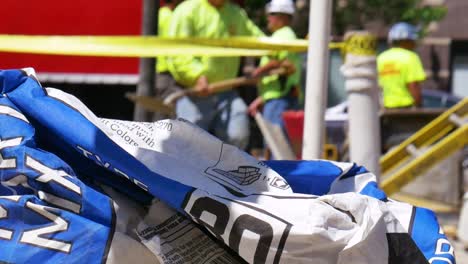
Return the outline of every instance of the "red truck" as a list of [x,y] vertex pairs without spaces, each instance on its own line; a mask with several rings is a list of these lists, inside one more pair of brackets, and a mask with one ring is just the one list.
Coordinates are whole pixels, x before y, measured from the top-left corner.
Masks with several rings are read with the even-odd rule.
[[[0,18],[0,34],[51,35],[139,35],[141,31],[142,11],[142,1],[128,0],[93,0],[68,1],[58,0],[32,1],[2,0],[2,14]],[[0,52],[0,69],[34,67],[41,81],[61,83],[123,83],[132,84],[136,83],[138,70],[138,58],[89,57],[46,55],[11,53],[6,53]]]

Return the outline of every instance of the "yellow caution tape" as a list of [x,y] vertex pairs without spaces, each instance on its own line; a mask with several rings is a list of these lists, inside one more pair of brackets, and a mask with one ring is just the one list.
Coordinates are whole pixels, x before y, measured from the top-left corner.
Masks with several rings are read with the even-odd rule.
[[[275,51],[279,51],[286,50],[294,52],[306,52],[308,48],[308,40],[303,39],[289,40],[280,40],[272,38],[266,37],[259,38],[249,37],[232,37],[227,39],[190,39],[190,41],[194,41],[196,43],[216,46],[220,46],[238,48],[258,49]],[[333,42],[329,43],[329,49],[340,49],[348,43],[340,42]]]
[[166,40],[153,37],[141,37],[137,36],[117,37],[91,36],[37,36],[15,35],[0,35],[0,51],[7,52],[65,55],[92,56],[134,57],[153,57],[163,55],[169,56],[182,54],[198,56],[262,56],[270,53],[271,51],[255,49],[229,48],[208,46],[199,44],[193,44],[187,41],[179,40]]
[[377,51],[377,37],[365,31],[359,31],[355,32],[352,32],[346,35],[344,44],[340,47],[343,54],[364,55],[375,55]]
[[343,49],[345,45],[345,43],[343,42],[331,42],[333,43],[329,43],[329,49]]
[[[280,40],[272,38],[266,37],[229,37],[231,38],[219,39],[195,38],[190,38],[182,40],[197,44],[220,47],[234,48],[251,49],[255,49],[275,51],[279,51],[286,50],[294,52],[303,52],[307,51],[308,45],[308,41],[303,39],[289,40]],[[181,39],[172,39],[175,40],[181,41]]]
[[[20,35],[0,35],[0,52],[7,52],[62,55],[91,56],[132,57],[148,57],[181,55],[206,56],[221,56],[225,57],[240,56],[261,56],[271,54],[276,51],[285,50],[296,52],[303,52],[307,50],[307,40],[280,41],[270,38],[235,37],[223,39],[190,38],[178,39],[171,39],[155,37],[133,36],[42,36]],[[331,43],[329,48],[342,48],[344,43]]]

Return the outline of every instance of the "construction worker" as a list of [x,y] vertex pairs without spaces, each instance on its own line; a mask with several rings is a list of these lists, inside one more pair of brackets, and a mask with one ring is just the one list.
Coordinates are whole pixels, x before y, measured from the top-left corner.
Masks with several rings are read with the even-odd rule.
[[[179,86],[185,89],[194,89],[198,91],[198,96],[183,97],[176,102],[176,115],[194,123],[206,130],[211,132],[220,139],[245,150],[248,143],[249,133],[249,121],[247,113],[247,107],[236,91],[233,90],[216,94],[210,94],[208,90],[209,83],[230,79],[237,76],[240,63],[240,57],[212,57],[204,56],[200,57],[183,55],[183,56],[170,57],[167,61],[171,75]],[[169,32],[169,37],[197,37],[218,39],[234,36],[264,36],[261,31],[247,16],[244,10],[227,0],[187,0],[180,4],[174,11]]]
[[[300,91],[299,87],[300,79],[300,56],[296,53],[286,51],[282,51],[273,56],[265,56],[261,58],[260,65],[253,73],[253,77],[260,76],[276,68],[283,67],[288,68],[289,75],[271,75],[262,78],[258,86],[258,91],[259,95],[249,106],[249,113],[254,116],[261,106],[263,106],[263,115],[265,119],[284,128],[284,123],[282,117],[283,112],[289,109],[297,108]],[[272,33],[271,37],[280,40],[293,40],[297,38],[290,26],[295,9],[294,4],[292,0],[274,0],[267,4],[266,10],[268,15],[268,30]]]
[[414,51],[418,37],[417,29],[414,26],[404,22],[400,22],[392,26],[388,34],[388,40],[391,48],[380,54],[377,59],[379,82],[383,92],[383,104],[385,108],[397,108],[420,107],[422,102],[421,90],[420,83],[426,79],[426,76],[420,58]]
[[[174,79],[171,77],[167,65],[165,56],[159,56],[157,59],[156,71],[157,73],[155,83],[155,95],[158,97],[163,98],[176,91],[173,89],[174,85]],[[158,13],[158,37],[167,37],[168,35],[170,23],[173,11],[182,0],[168,0],[164,1],[160,0],[160,6]],[[158,113],[155,113],[154,118],[155,120],[159,119],[164,116]]]

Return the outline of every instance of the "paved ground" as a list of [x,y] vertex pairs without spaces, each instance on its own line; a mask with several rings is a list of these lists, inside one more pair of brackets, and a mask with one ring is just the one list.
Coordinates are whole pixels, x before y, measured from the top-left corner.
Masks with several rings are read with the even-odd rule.
[[[465,247],[462,242],[456,239],[456,237],[450,236],[449,236],[448,232],[446,232],[447,236],[448,236],[451,243],[454,246],[455,250],[455,254],[456,260],[458,264],[468,264],[468,251],[463,247]],[[438,217],[439,223],[443,226],[451,226],[455,227],[458,226],[458,218],[459,216],[455,214],[447,215],[443,215],[439,214]]]
[[456,260],[458,264],[467,264],[468,262],[468,251],[463,249],[463,245],[458,241],[451,241],[451,242],[455,249],[455,254]]
[[[468,246],[468,244],[464,245],[462,242],[457,240],[456,237],[450,237],[449,235],[449,239],[455,249],[455,254],[456,260],[458,264],[468,264],[468,250],[464,249]],[[440,214],[438,216],[439,223],[443,226],[448,225],[455,227],[459,226],[459,215],[455,214],[450,214],[446,215]],[[463,171],[463,182],[465,191],[468,191],[468,159],[465,159],[463,166],[465,168]]]
[[[452,239],[454,244],[457,263],[462,264],[468,264],[468,244],[462,245],[461,243],[456,241]],[[463,179],[464,188],[465,192],[468,192],[468,158],[466,155],[463,164],[464,169],[463,172]],[[466,148],[465,147],[465,156],[468,152]],[[456,219],[457,223],[458,221],[458,216]],[[468,226],[468,223],[463,223],[467,224]]]

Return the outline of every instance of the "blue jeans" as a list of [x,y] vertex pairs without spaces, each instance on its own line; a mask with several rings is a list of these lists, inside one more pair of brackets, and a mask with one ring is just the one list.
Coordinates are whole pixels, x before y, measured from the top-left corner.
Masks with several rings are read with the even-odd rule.
[[274,124],[279,125],[285,133],[285,125],[282,116],[283,112],[287,110],[292,110],[298,108],[297,98],[290,96],[286,96],[281,98],[268,100],[264,105],[263,110],[263,117],[267,120]]
[[[286,110],[298,109],[297,97],[287,96],[281,98],[268,100],[264,105],[263,110],[263,117],[270,122],[276,125],[280,126],[283,131],[287,139],[288,137],[284,122],[282,115]],[[268,147],[267,143],[265,141],[263,146]],[[272,153],[271,159],[276,159]]]
[[212,95],[205,97],[184,97],[178,100],[176,106],[176,111],[177,117],[185,119],[193,123],[210,132],[223,141],[236,146],[242,149],[246,149],[249,138],[249,121],[247,113],[247,107],[243,100],[238,95],[236,91],[229,91],[218,94]]

